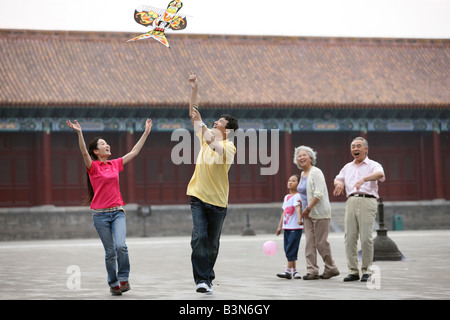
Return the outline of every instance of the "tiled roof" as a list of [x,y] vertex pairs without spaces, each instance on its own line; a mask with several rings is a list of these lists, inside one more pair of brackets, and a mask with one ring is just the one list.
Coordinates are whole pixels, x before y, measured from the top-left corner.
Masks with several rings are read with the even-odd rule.
[[187,105],[190,89],[187,79],[191,70],[199,74],[199,101],[202,107],[250,107],[294,108],[315,107],[338,108],[381,107],[414,108],[450,108],[450,40],[370,39],[336,38],[261,37],[196,35],[168,33],[169,49],[150,39],[127,43],[136,34],[118,33],[0,30],[0,106],[53,107],[75,106],[80,107],[179,107]]

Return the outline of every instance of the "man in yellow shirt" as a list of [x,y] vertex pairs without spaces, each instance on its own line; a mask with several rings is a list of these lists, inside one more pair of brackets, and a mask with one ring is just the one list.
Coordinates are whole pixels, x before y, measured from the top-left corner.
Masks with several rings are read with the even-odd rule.
[[187,195],[191,196],[190,202],[193,221],[193,228],[191,242],[192,253],[191,258],[193,269],[194,280],[197,286],[196,291],[202,293],[212,294],[212,282],[215,277],[213,268],[218,254],[221,230],[227,211],[229,189],[228,172],[233,161],[236,149],[232,141],[228,140],[234,131],[238,129],[238,121],[235,117],[224,114],[214,124],[213,129],[208,129],[202,120],[197,103],[198,83],[197,76],[191,73],[189,80],[191,90],[189,112],[196,136],[200,139],[201,148],[197,158],[195,170],[187,188]]

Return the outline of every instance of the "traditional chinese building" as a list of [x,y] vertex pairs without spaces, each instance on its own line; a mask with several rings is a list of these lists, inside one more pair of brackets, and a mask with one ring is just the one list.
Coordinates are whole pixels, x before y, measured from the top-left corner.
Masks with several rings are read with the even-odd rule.
[[64,124],[67,119],[77,119],[82,125],[86,141],[101,134],[111,146],[113,158],[121,156],[130,150],[142,133],[145,118],[152,117],[154,125],[149,139],[138,157],[121,173],[121,190],[126,203],[155,204],[187,204],[186,187],[194,169],[193,164],[174,164],[170,154],[179,141],[173,141],[172,134],[176,128],[192,129],[187,110],[190,89],[187,79],[191,70],[198,74],[200,111],[209,126],[225,112],[237,115],[242,129],[277,129],[279,143],[267,153],[277,152],[279,161],[277,175],[261,175],[261,168],[270,165],[258,159],[257,163],[234,164],[230,172],[230,203],[280,202],[285,193],[287,177],[298,170],[293,163],[293,151],[296,146],[309,145],[318,152],[317,166],[324,171],[332,202],[345,200],[331,196],[333,179],[345,163],[351,161],[350,142],[355,136],[365,136],[369,142],[369,156],[384,166],[387,180],[380,185],[380,193],[385,200],[405,201],[450,198],[450,40],[217,36],[169,34],[170,50],[152,40],[125,43],[133,34],[121,33],[26,31],[22,30],[0,30],[0,207],[46,205],[69,206],[81,204],[85,194],[85,173],[76,134]]

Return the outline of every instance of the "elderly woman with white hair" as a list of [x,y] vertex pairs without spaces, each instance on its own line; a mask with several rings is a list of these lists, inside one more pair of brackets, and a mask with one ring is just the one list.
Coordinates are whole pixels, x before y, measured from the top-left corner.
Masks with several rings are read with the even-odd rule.
[[[298,192],[300,193],[303,210],[302,214],[306,239],[305,255],[306,261],[307,273],[303,278],[304,280],[323,279],[327,279],[339,275],[339,271],[333,260],[330,246],[328,238],[331,214],[331,210],[325,178],[322,171],[315,166],[317,153],[311,148],[307,146],[300,146],[295,149],[294,162],[302,172],[300,181],[298,185]],[[319,277],[319,268],[317,264],[317,251],[320,254],[324,262],[324,272]]]

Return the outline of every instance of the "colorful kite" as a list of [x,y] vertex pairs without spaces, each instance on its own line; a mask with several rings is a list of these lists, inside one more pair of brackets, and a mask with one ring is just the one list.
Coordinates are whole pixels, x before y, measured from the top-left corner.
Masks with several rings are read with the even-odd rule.
[[186,29],[187,23],[186,15],[177,15],[177,12],[182,8],[182,2],[179,0],[173,0],[168,5],[167,9],[161,9],[149,6],[143,5],[140,6],[135,10],[134,17],[137,23],[153,29],[146,33],[129,40],[127,42],[145,39],[148,38],[153,38],[168,47],[169,45],[165,33],[165,29],[180,30]]

